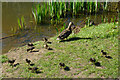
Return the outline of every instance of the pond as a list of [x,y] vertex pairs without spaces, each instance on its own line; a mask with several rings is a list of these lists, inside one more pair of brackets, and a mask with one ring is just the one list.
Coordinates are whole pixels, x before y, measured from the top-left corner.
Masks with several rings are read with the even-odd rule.
[[[56,35],[57,31],[56,32],[56,27],[62,27],[62,25],[53,26],[53,25],[48,24],[40,25],[36,25],[32,16],[32,7],[37,4],[39,3],[27,2],[22,3],[24,2],[5,2],[3,3],[2,4],[2,37],[4,37],[12,35],[13,33],[12,29],[18,27],[18,21],[17,23],[18,18],[21,18],[19,17],[24,16],[26,24],[29,28],[29,29],[24,31],[19,35],[14,37],[10,37],[0,40],[0,45],[2,45],[2,48],[0,46],[0,50],[1,48],[3,54],[7,53],[11,48],[20,47],[25,45],[29,43],[29,42],[33,42],[37,41],[42,40],[43,37],[49,38]],[[110,20],[110,19],[115,17],[118,18],[118,13],[116,12],[111,12],[105,13],[101,12],[101,13],[93,15],[90,15],[81,13],[78,18],[74,18],[74,17],[72,18],[68,17],[64,19],[64,23],[68,24],[71,20],[75,25],[82,26],[84,26],[84,24],[80,24],[87,18],[85,17],[90,17],[90,19],[94,21],[97,25],[98,24],[102,22],[101,20],[102,16],[106,17],[106,20],[107,18],[109,22]]]

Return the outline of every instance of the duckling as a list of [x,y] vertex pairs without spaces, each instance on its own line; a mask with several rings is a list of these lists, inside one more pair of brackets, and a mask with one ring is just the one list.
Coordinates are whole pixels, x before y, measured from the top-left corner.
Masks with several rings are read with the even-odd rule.
[[59,64],[61,68],[65,68],[65,64],[63,63],[59,63]]
[[97,61],[93,58],[90,58],[90,60],[93,64],[94,63]]
[[43,38],[44,43],[52,44],[51,43],[53,42],[49,42],[47,38]]
[[34,68],[27,68],[33,72],[35,72],[39,69],[36,67],[32,67]]
[[49,40],[47,38],[43,38],[43,40],[45,43]]
[[26,50],[28,51],[26,52],[31,51],[34,49],[35,49],[35,47],[32,47]]
[[11,65],[12,67],[16,59],[13,60],[8,60],[8,63],[12,64]]
[[28,43],[28,46],[32,46],[30,47],[35,46],[31,43]]
[[102,55],[107,55],[107,52],[105,52],[102,50],[101,49]]
[[73,22],[70,22],[68,28],[61,32],[57,38],[56,40],[62,40],[68,37],[72,32],[72,31],[71,27],[74,26]]
[[52,48],[50,48],[46,43],[44,46],[45,49],[52,50]]
[[31,62],[31,60],[27,59],[26,60],[26,61],[29,65]]
[[14,63],[14,67],[17,67],[15,66],[20,65],[20,63],[16,63],[15,65]]
[[44,48],[47,49],[50,47],[46,44],[44,44]]

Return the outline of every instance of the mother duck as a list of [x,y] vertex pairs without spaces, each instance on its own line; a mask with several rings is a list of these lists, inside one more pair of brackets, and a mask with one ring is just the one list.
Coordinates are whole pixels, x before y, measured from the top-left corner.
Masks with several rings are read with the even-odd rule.
[[72,32],[72,31],[75,27],[76,26],[72,23],[74,22],[70,22],[68,28],[61,32],[57,38],[57,40],[63,40],[69,36]]

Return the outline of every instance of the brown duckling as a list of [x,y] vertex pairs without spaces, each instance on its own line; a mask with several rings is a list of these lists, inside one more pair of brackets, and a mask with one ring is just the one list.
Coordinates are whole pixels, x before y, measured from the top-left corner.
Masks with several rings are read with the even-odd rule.
[[102,55],[107,55],[107,52],[105,52],[102,50],[101,49]]
[[93,64],[94,63],[97,61],[93,58],[90,58],[90,60]]
[[30,47],[35,46],[31,43],[28,43],[28,46],[32,46]]
[[8,60],[8,63],[12,64],[11,65],[12,67],[16,59],[13,60]]
[[27,59],[26,60],[26,61],[29,65],[31,62],[31,60]]
[[33,72],[35,72],[39,69],[36,67],[32,67],[34,68],[27,68]]
[[16,67],[18,65],[20,65],[20,63],[17,63],[12,66]]
[[63,68],[65,67],[65,64],[63,63],[59,63],[60,67]]
[[57,40],[62,40],[68,37],[72,32],[72,31],[71,27],[74,26],[73,22],[70,22],[68,28],[61,32],[57,38]]
[[47,38],[43,38],[43,40],[45,43],[49,41],[48,40]]
[[54,49],[50,48],[46,43],[44,46],[44,48],[49,50],[53,50]]
[[50,47],[46,44],[44,44],[44,48],[47,49]]
[[28,51],[26,52],[31,51],[34,49],[35,49],[35,47],[32,47],[26,50]]

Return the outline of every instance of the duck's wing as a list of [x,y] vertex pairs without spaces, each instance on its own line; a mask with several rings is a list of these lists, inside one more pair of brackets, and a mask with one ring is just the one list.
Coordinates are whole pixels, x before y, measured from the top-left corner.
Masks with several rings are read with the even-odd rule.
[[61,32],[58,37],[62,39],[66,38],[73,32],[69,30],[65,30]]

